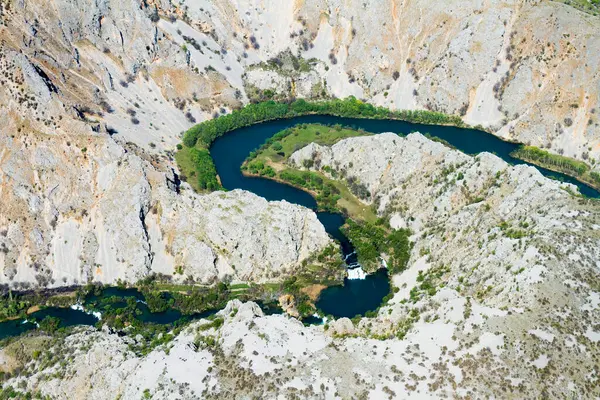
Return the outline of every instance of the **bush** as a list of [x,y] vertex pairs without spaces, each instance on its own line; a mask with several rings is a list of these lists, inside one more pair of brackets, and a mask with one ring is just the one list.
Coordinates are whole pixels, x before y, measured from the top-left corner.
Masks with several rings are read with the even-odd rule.
[[339,189],[332,182],[325,182],[323,178],[317,173],[309,171],[304,171],[284,170],[279,175],[280,179],[294,185],[317,192],[316,199],[320,209],[328,211],[337,211],[337,202],[341,197]]
[[389,231],[380,219],[377,223],[357,222],[349,219],[343,229],[343,233],[350,239],[357,252],[358,262],[367,269],[377,268],[379,264],[379,258],[382,253],[389,254],[388,269],[391,274],[403,271],[410,256],[410,251],[411,245],[409,240],[410,232],[408,229],[393,230]]
[[588,171],[590,167],[585,162],[579,161],[563,156],[553,154],[533,146],[522,146],[517,150],[510,154],[513,157],[541,164],[543,166],[549,166],[557,168],[561,170],[571,172],[577,176],[581,176]]
[[281,143],[279,142],[274,142],[272,146],[273,150],[278,151],[282,150],[283,147]]
[[217,172],[211,156],[208,150],[204,149],[198,149],[194,148],[190,149],[191,157],[196,169],[196,173],[199,187],[202,189],[211,191],[218,190],[222,188],[217,178]]

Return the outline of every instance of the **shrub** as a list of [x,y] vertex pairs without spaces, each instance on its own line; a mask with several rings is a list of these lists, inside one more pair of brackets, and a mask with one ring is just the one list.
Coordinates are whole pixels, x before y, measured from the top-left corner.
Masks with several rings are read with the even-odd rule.
[[379,258],[382,253],[388,254],[390,258],[388,262],[388,268],[391,274],[403,271],[410,256],[410,250],[411,246],[409,241],[410,231],[406,229],[394,230],[389,231],[383,224],[381,220],[376,223],[360,222],[356,222],[349,219],[343,229],[345,235],[350,239],[356,250],[359,263],[367,268],[379,265]]
[[273,150],[278,151],[282,150],[283,147],[281,143],[279,142],[274,142],[272,146]]
[[204,149],[198,149],[194,148],[190,149],[191,157],[196,169],[196,173],[199,187],[202,189],[212,191],[220,189],[221,186],[217,178],[216,168],[208,150]]

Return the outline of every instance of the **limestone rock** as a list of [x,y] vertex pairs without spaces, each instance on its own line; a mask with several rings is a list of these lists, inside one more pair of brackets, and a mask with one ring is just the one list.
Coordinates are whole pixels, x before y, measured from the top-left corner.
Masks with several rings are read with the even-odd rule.
[[328,333],[335,335],[342,336],[351,335],[357,332],[352,322],[349,318],[341,318],[330,323]]
[[281,295],[278,300],[279,304],[279,305],[283,310],[285,313],[293,317],[299,317],[300,315],[298,311],[295,306],[294,300],[295,300],[293,295],[287,294]]
[[[154,272],[169,275],[176,281],[188,279],[207,284],[219,279],[260,282],[279,279],[281,274],[289,274],[306,259],[332,242],[312,211],[284,202],[269,202],[252,194],[239,190],[201,195],[195,194],[185,183],[178,194],[167,179],[169,175],[154,168],[150,163],[131,153],[126,153],[109,138],[101,138],[89,143],[83,151],[64,139],[50,139],[51,145],[33,147],[33,156],[54,162],[41,165],[29,160],[30,149],[19,146],[9,138],[4,138],[10,152],[2,159],[3,183],[2,202],[13,206],[0,212],[0,219],[3,229],[0,238],[0,282],[15,288],[25,288],[33,284],[48,287],[78,284],[94,281],[114,284],[118,279],[134,283]],[[31,176],[22,174],[27,170],[34,172]]]
[[[169,344],[140,357],[128,350],[128,338],[89,328],[79,330],[51,348],[71,360],[67,365],[43,366],[40,359],[27,365],[19,375],[4,384],[58,398],[109,398],[138,399],[146,392],[153,397],[202,398],[243,397],[270,397],[298,395],[308,398],[336,397],[349,398],[363,394],[372,399],[388,396],[399,398],[454,396],[463,393],[476,393],[484,397],[502,397],[509,393],[521,398],[566,397],[583,392],[587,398],[599,395],[597,387],[589,384],[597,369],[600,304],[597,290],[600,241],[600,204],[573,196],[565,184],[544,178],[534,167],[511,166],[490,153],[470,157],[414,133],[405,138],[390,134],[342,140],[332,147],[331,158],[353,173],[356,179],[373,190],[373,201],[381,215],[394,215],[396,222],[404,220],[412,231],[414,244],[406,270],[391,277],[398,293],[374,317],[362,319],[356,324],[346,318],[311,327],[285,315],[264,315],[256,304],[232,300],[220,314],[224,321],[219,328],[197,329],[208,321],[193,322]],[[342,165],[343,155],[354,147],[353,167]],[[373,150],[386,162],[371,167]],[[326,154],[330,150],[313,146],[313,150]],[[302,150],[292,158],[301,161]]]

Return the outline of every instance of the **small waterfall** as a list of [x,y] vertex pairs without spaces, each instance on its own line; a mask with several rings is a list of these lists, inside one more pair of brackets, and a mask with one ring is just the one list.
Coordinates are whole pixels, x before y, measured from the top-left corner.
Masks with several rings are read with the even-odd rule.
[[350,280],[354,280],[358,279],[359,280],[363,280],[366,278],[367,274],[363,271],[361,266],[357,263],[353,268],[349,268],[352,266],[349,266],[348,271],[348,279]]
[[97,320],[101,320],[102,319],[102,315],[100,312],[88,311],[80,304],[75,304],[70,307],[71,309],[81,311],[89,315],[90,315],[94,316]]
[[[31,323],[28,319],[24,319],[21,323],[23,325],[30,323]],[[35,322],[32,323],[38,328],[40,327],[39,323]]]
[[[364,271],[361,266],[358,262],[355,262],[347,265],[348,273],[348,279],[351,280],[357,280],[355,279],[361,280],[365,279],[367,275]],[[381,267],[387,269],[388,266],[386,260],[380,257],[381,263]],[[349,257],[355,254],[355,252],[348,254],[345,258],[347,261]]]

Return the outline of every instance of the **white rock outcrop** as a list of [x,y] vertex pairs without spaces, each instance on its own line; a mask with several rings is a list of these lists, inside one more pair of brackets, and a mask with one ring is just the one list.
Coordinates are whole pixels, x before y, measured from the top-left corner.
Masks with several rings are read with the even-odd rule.
[[[596,201],[581,199],[564,190],[565,184],[544,178],[535,168],[509,165],[489,153],[471,157],[414,133],[405,138],[390,134],[342,140],[330,148],[316,146],[296,152],[292,159],[301,163],[303,155],[320,157],[372,189],[379,212],[405,222],[413,231],[414,247],[406,270],[392,277],[397,293],[374,317],[354,321],[343,318],[312,327],[283,315],[265,315],[256,304],[233,300],[218,315],[224,325],[201,321],[191,324],[171,342],[141,357],[130,351],[127,344],[136,339],[83,328],[46,350],[38,360],[21,361],[8,350],[0,350],[0,357],[15,368],[21,366],[21,374],[8,380],[5,385],[58,398],[95,399],[111,398],[136,399],[145,395],[157,398],[230,398],[251,397],[272,398],[296,396],[302,398],[434,398],[458,396],[535,398],[540,396],[593,398],[598,396],[598,330],[599,231],[600,205]],[[50,353],[69,358],[69,364],[49,366],[40,360],[52,359]],[[353,147],[351,167],[343,156]],[[385,161],[373,164],[372,153]],[[25,348],[35,348],[25,339],[21,339]]]
[[[285,202],[269,202],[253,194],[237,190],[198,195],[185,183],[179,189],[173,185],[173,174],[159,172],[147,161],[131,153],[126,153],[110,139],[100,138],[88,142],[85,151],[65,139],[49,138],[46,144],[35,147],[32,155],[26,146],[19,151],[6,152],[1,161],[2,173],[2,202],[11,206],[0,211],[0,249],[0,283],[15,288],[24,288],[39,284],[48,287],[82,284],[91,281],[113,284],[120,280],[134,283],[154,272],[172,276],[175,281],[191,280],[206,284],[225,279],[259,282],[278,279],[279,275],[292,273],[304,260],[326,247],[331,241],[313,211]],[[9,149],[14,149],[14,142],[9,138],[3,138]]]

